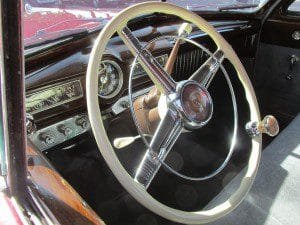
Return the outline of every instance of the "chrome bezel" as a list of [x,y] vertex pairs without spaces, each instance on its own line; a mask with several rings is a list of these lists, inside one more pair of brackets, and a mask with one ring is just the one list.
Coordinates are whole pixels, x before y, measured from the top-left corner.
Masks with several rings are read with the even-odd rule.
[[[123,86],[123,82],[124,78],[123,72],[119,64],[116,62],[112,60],[104,60],[98,65],[100,65],[104,63],[109,63],[116,68],[119,76],[119,82],[117,87],[113,92],[108,95],[101,95],[99,92],[99,81],[98,84],[98,96],[104,99],[109,99],[113,98],[119,94]],[[99,76],[100,74],[97,75],[99,79]]]
[[[213,104],[213,102],[211,96],[207,90],[207,89],[197,82],[190,80],[184,80],[186,81],[179,82],[177,83],[176,92],[178,93],[178,97],[180,106],[176,108],[179,109],[183,119],[185,127],[189,129],[196,129],[204,126],[209,122],[212,117],[214,109]],[[182,97],[183,89],[190,84],[194,84],[200,87],[206,94],[211,104],[211,110],[208,118],[205,120],[201,122],[195,122],[186,112],[183,106],[183,101]]]

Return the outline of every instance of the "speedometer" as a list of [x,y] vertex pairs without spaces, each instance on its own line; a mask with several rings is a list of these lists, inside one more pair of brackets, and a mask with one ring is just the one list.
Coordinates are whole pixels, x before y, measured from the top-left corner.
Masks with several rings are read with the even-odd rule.
[[120,91],[122,87],[123,83],[123,75],[122,71],[120,67],[115,61],[109,60],[105,60],[103,61],[102,61],[99,68],[98,79],[98,95],[103,98],[107,98],[106,99],[115,97]]

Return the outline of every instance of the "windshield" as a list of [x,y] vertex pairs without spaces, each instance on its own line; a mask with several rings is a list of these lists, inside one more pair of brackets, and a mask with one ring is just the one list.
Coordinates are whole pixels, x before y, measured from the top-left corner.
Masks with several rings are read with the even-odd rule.
[[[70,36],[98,29],[102,26],[121,10],[134,4],[142,2],[146,2],[141,0],[132,0],[128,1],[124,0],[24,0],[24,42],[26,47],[35,46],[62,38],[66,38]],[[237,11],[247,13],[255,12],[263,6],[268,0],[168,0],[166,1],[175,4],[193,11]]]

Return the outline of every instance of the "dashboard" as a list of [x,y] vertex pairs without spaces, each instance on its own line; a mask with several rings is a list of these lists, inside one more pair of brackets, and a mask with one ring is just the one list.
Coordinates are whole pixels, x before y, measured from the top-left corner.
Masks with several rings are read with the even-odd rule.
[[[90,127],[86,110],[85,95],[85,75],[89,56],[97,33],[83,38],[36,53],[26,52],[26,98],[27,128],[28,137],[42,152],[64,143],[70,144],[73,139],[89,131]],[[133,89],[133,97],[135,98],[148,92],[153,84],[149,79],[139,63],[133,64],[134,59],[119,37],[115,36],[111,38],[103,59],[99,59],[100,63],[98,74],[98,93],[100,105],[103,115],[103,120],[110,120],[120,116],[122,112],[128,109],[129,104],[127,95],[129,73],[132,68],[133,73],[132,77],[134,82]],[[247,21],[212,21],[211,23],[230,41],[240,57],[253,57],[253,43],[257,33],[257,24]],[[177,57],[172,75],[175,80],[181,80],[188,76],[200,66],[208,56],[203,51],[194,48],[187,43],[182,43]],[[166,21],[162,23],[145,25],[141,28],[133,29],[135,34],[142,43],[146,43],[159,36],[166,35],[175,35],[182,21]],[[164,66],[174,43],[161,39],[151,46],[151,50],[159,63]],[[214,48],[207,36],[200,30],[194,29],[189,37],[207,47]]]

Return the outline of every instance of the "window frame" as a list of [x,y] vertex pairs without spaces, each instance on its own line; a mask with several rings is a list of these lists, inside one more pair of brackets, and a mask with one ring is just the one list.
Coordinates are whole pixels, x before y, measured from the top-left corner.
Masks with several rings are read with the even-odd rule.
[[[293,5],[291,4],[293,4],[298,0],[295,0],[289,4],[286,11],[288,15],[300,16],[300,8],[299,6],[299,11],[293,11],[288,9]],[[300,2],[299,3],[300,5]]]
[[295,11],[291,11],[287,9],[297,0],[287,0],[286,3],[287,4],[284,4],[280,12],[281,19],[282,18],[284,18],[294,20],[300,20],[300,10],[299,12]]

